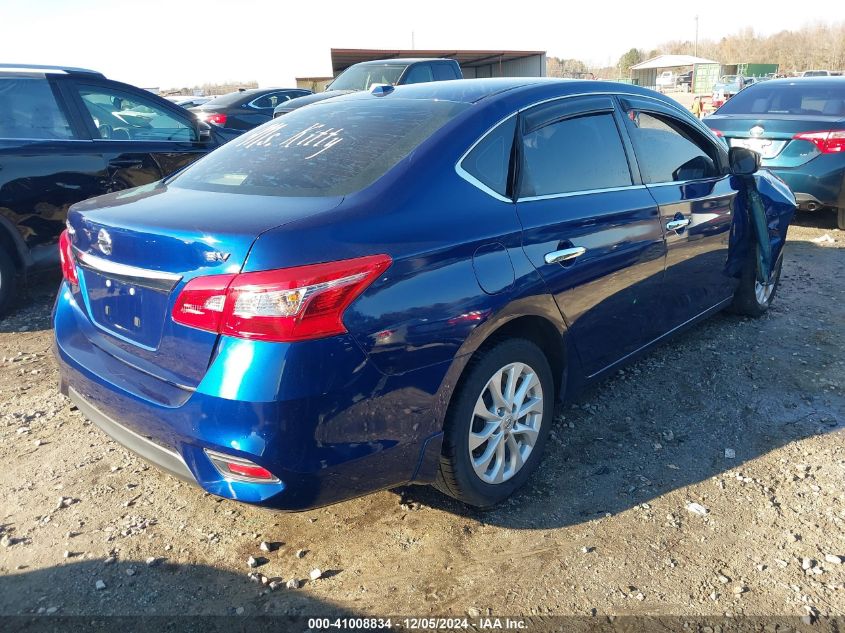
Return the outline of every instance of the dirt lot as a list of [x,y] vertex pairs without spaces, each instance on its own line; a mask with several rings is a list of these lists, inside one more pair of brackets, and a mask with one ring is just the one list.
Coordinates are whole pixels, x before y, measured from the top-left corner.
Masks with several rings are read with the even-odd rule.
[[[720,315],[673,340],[561,411],[542,469],[523,493],[491,513],[472,512],[428,489],[412,486],[301,514],[275,514],[215,498],[155,470],[110,441],[57,394],[49,318],[54,282],[34,287],[28,302],[0,324],[0,614],[407,614],[758,614],[845,614],[845,552],[845,234],[825,217],[801,216],[791,230],[780,294],[769,315],[758,321]],[[280,579],[306,579],[302,588],[273,590],[249,580],[249,572]],[[246,565],[250,555],[268,560],[254,571]],[[307,580],[314,567],[324,571],[319,581]],[[689,503],[701,504],[707,514],[691,512]],[[271,542],[271,553],[259,550],[261,541]]]

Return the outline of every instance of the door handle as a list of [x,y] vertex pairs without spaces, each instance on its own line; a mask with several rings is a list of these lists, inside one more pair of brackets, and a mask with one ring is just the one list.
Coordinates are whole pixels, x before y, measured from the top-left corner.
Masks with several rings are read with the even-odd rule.
[[567,261],[573,260],[586,253],[587,249],[583,247],[574,247],[546,253],[544,257],[545,263],[550,264],[561,263]]
[[686,227],[690,224],[690,220],[686,218],[669,221],[666,225],[666,229],[671,231],[675,231],[680,230]]

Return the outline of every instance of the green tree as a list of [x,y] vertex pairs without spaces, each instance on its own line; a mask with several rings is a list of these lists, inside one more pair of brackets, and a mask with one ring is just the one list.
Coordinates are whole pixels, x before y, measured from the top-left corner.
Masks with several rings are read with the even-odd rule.
[[632,48],[622,55],[619,60],[617,65],[619,72],[622,76],[626,76],[629,72],[630,67],[639,63],[644,59],[643,51],[636,48]]

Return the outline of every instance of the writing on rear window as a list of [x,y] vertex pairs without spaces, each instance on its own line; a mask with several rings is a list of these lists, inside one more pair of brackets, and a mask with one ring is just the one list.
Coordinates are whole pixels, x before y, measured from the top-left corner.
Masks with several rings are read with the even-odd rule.
[[315,149],[319,151],[309,153],[304,159],[309,160],[329,150],[344,140],[340,134],[344,128],[334,128],[322,123],[315,123],[302,130],[289,135],[286,122],[274,122],[268,123],[266,129],[262,128],[261,132],[254,136],[241,137],[235,142],[244,147],[270,147],[275,145],[281,148],[300,148]]

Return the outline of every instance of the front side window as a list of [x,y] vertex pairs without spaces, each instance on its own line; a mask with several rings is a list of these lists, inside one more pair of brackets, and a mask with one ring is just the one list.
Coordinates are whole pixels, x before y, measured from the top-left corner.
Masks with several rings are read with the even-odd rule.
[[177,141],[185,142],[197,140],[197,130],[187,119],[181,119],[152,100],[118,90],[97,86],[79,86],[79,93],[85,107],[101,139],[106,140]]
[[570,118],[548,124],[523,136],[523,167],[520,178],[520,198],[628,186],[632,184],[631,175],[622,142],[612,113],[600,113]]
[[508,196],[508,180],[510,163],[517,116],[513,116],[482,138],[461,162],[461,168],[471,176],[494,192],[502,196]]
[[696,132],[684,124],[670,117],[636,110],[630,110],[626,113],[630,122],[629,127],[643,182],[648,184],[685,181],[718,176],[719,172],[716,160],[716,150]]
[[434,78],[436,81],[447,80],[453,80],[458,78],[453,65],[448,63],[441,63],[443,62],[434,64]]
[[33,77],[2,77],[0,81],[0,138],[27,139],[72,139],[74,135],[66,117],[60,107],[49,83],[46,79]]
[[452,118],[470,105],[447,101],[398,100],[387,102],[376,99],[358,100],[330,100],[299,109],[256,128],[233,140],[193,164],[171,181],[173,186],[200,190],[275,196],[339,196],[358,191],[374,182]]
[[404,81],[405,84],[423,83],[430,82],[434,80],[431,67],[429,64],[417,64],[410,69]]

